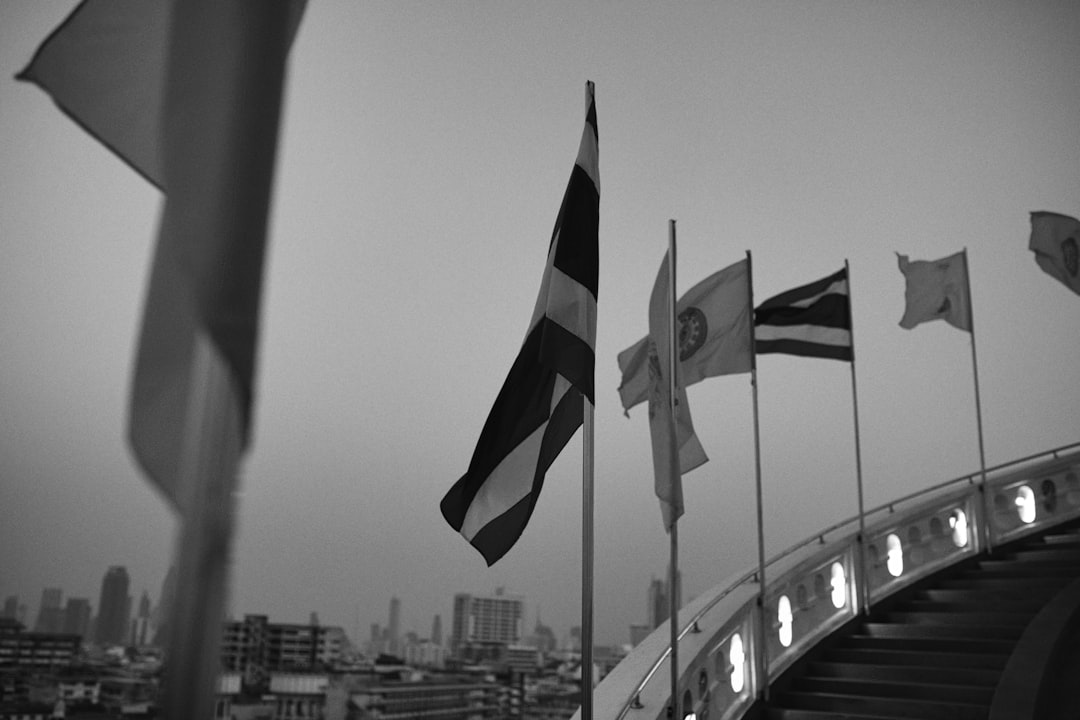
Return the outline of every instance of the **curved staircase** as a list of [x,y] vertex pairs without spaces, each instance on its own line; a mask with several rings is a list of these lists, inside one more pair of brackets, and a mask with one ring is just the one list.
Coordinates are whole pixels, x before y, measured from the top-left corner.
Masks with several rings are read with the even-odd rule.
[[[1080,524],[1073,523],[1048,534],[1015,542],[983,557],[973,558],[940,572],[875,606],[868,616],[856,618],[801,659],[773,683],[763,716],[772,720],[896,720],[904,719],[979,720],[1014,716],[999,698],[995,712],[995,695],[1014,664],[1019,673],[1027,660],[1016,655],[1019,642],[1027,635],[1036,652],[1057,638],[1033,637],[1034,620],[1062,591],[1080,579]],[[1054,686],[1045,691],[1052,694],[1060,688]],[[1061,699],[1048,704],[1060,708]]]

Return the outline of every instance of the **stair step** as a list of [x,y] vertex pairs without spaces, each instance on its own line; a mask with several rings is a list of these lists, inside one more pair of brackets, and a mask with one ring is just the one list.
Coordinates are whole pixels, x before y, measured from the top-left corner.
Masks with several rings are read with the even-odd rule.
[[1057,593],[1057,589],[1037,588],[1023,588],[994,590],[967,588],[940,588],[934,587],[916,592],[912,599],[960,604],[978,607],[996,607],[1000,604],[1010,605],[1014,604],[1018,607],[1032,607],[1039,609]]
[[1016,626],[990,626],[947,624],[941,625],[919,624],[903,624],[872,622],[867,622],[854,634],[875,637],[945,639],[969,639],[976,640],[1017,641],[1024,629]]
[[995,625],[1010,626],[1024,628],[1031,618],[1025,614],[1018,615],[1014,613],[985,611],[981,612],[968,612],[892,611],[885,614],[884,619],[890,622],[916,624],[945,625],[955,624],[991,626]]
[[980,560],[978,574],[985,577],[1009,577],[1018,579],[1031,577],[1048,576],[1058,576],[1059,572],[1070,570],[1074,564],[1070,562],[1060,561],[1048,561],[1044,562],[1036,561],[1000,560]]
[[1042,539],[1044,544],[1049,545],[1067,545],[1080,544],[1080,529],[1069,532],[1046,535]]
[[823,661],[816,661],[809,664],[806,671],[808,675],[822,677],[839,677],[900,682],[918,682],[932,684],[951,684],[995,688],[1000,676],[999,672],[992,670],[949,667],[922,667],[843,663]]
[[910,612],[924,612],[963,613],[968,614],[990,612],[1014,615],[1018,619],[1025,618],[1029,621],[1043,605],[1037,601],[1018,599],[993,601],[986,599],[979,603],[936,600],[912,599],[897,606],[897,611]]
[[1041,544],[1028,547],[1006,554],[1003,559],[1023,560],[1030,559],[1060,560],[1074,562],[1080,561],[1080,537],[1075,542],[1068,544],[1061,543],[1051,544]]
[[827,693],[813,693],[789,691],[777,694],[775,705],[786,707],[830,711],[845,717],[844,713],[868,716],[879,716],[901,718],[910,718],[914,720],[986,720],[989,708],[984,705],[890,698],[869,698]]
[[770,704],[765,711],[764,720],[906,720],[901,716],[877,714],[870,715],[866,714],[853,714],[849,712],[836,712],[798,708],[787,708],[775,707]]
[[946,589],[1000,589],[1015,590],[1019,588],[1032,588],[1042,590],[1059,590],[1070,582],[1072,578],[1047,576],[1025,578],[1021,581],[1014,577],[1003,575],[988,576],[977,572],[965,571],[955,576],[941,580],[936,586]]
[[805,676],[795,680],[793,687],[796,692],[847,695],[851,696],[930,701],[941,703],[956,703],[989,706],[994,692],[994,688],[957,685],[913,683],[852,678],[840,678]]
[[852,663],[863,663],[885,665],[983,669],[999,671],[1003,669],[1009,657],[1007,653],[982,654],[949,652],[933,652],[913,650],[898,650],[875,648],[836,648],[829,651],[826,659],[831,662]]
[[851,649],[915,651],[935,653],[971,655],[990,654],[1010,655],[1016,644],[1015,640],[996,639],[991,636],[979,639],[969,638],[913,637],[906,638],[861,636],[856,635],[841,641],[836,647],[846,649]]

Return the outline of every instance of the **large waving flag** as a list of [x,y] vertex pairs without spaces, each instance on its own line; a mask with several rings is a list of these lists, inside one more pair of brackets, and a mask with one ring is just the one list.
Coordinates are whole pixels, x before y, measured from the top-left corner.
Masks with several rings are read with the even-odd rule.
[[924,322],[941,319],[962,330],[970,332],[972,328],[970,293],[965,250],[934,261],[909,261],[908,256],[898,254],[899,267],[906,280],[905,301],[905,312],[899,324],[903,329],[911,329]]
[[[286,56],[305,3],[293,0],[270,12],[247,0],[230,13],[222,8],[176,13],[177,3],[163,0],[84,0],[41,45],[19,78],[39,85],[65,113],[154,184],[168,191],[149,286],[132,391],[129,430],[134,453],[152,481],[176,509],[184,509],[186,489],[182,487],[187,423],[198,348],[210,348],[210,362],[223,365],[237,413],[240,447],[248,445],[263,259]],[[204,30],[184,24],[201,22],[220,28],[216,41],[196,39]],[[189,43],[173,53],[169,72],[169,43]]]
[[[750,372],[752,364],[751,348],[752,314],[750,309],[748,264],[745,259],[716,272],[695,285],[678,300],[676,311],[679,327],[679,385],[684,388],[709,377]],[[618,354],[617,360],[621,372],[620,397],[623,408],[628,410],[649,397],[648,336]]]
[[165,712],[171,718],[211,716],[232,533],[233,496],[240,457],[249,440],[263,265],[288,48],[303,4],[244,0],[185,0],[181,2],[85,0],[45,42],[20,77],[39,84],[68,115],[167,193],[150,278],[132,390],[129,431],[134,453],[151,480],[181,514],[177,591],[169,622],[169,663],[164,684]]
[[[17,75],[17,79],[34,83],[51,96],[58,107],[89,133],[157,187],[164,189],[166,180],[163,165],[164,145],[162,139],[170,10],[173,0],[83,0],[39,47],[28,66]],[[287,0],[286,20],[289,45],[295,37],[307,0]]]
[[853,357],[847,267],[832,275],[777,295],[761,303],[755,310],[755,347],[757,354],[778,353],[851,361]]
[[1039,211],[1031,213],[1031,230],[1029,249],[1034,252],[1036,262],[1043,271],[1057,279],[1076,294],[1080,295],[1080,229],[1080,221],[1072,217],[1052,212]]
[[584,420],[583,396],[594,403],[594,379],[598,266],[598,225],[599,203],[598,137],[593,83],[586,84],[586,120],[578,154],[553,231],[539,295],[526,337],[485,423],[467,472],[454,484],[439,504],[446,521],[481,553],[489,566],[501,558],[523,534],[543,486],[546,471]]

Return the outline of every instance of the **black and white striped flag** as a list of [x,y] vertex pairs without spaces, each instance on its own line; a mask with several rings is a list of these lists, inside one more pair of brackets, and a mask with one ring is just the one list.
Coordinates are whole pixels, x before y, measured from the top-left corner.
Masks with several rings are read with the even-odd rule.
[[847,267],[832,275],[777,295],[761,303],[755,310],[755,348],[757,354],[778,353],[849,361],[853,360]]
[[546,471],[584,420],[583,396],[594,403],[594,379],[598,266],[598,215],[599,201],[598,138],[593,83],[586,83],[586,120],[577,158],[556,220],[539,295],[526,337],[483,428],[468,469],[443,498],[440,505],[444,518],[482,554],[489,566],[501,558],[519,539],[532,513],[541,490]]

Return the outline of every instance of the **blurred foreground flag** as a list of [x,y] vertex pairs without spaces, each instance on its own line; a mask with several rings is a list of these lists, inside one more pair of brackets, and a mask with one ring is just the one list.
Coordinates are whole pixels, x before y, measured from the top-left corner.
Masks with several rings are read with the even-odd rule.
[[[745,258],[704,279],[684,294],[677,303],[676,312],[679,324],[679,366],[678,375],[681,387],[687,387],[709,377],[750,372],[752,364],[751,349],[752,314],[750,309],[748,264]],[[621,374],[621,383],[618,389],[623,409],[628,410],[649,397],[648,340],[647,336],[620,353],[617,358]]]
[[909,262],[908,256],[898,254],[899,267],[906,280],[905,301],[905,312],[899,324],[903,329],[911,329],[924,322],[941,319],[958,328],[970,332],[972,328],[969,285],[965,250],[957,253],[935,261],[919,261]]
[[146,472],[176,509],[185,510],[189,488],[182,487],[182,475],[191,476],[192,439],[204,429],[193,424],[194,393],[216,369],[226,378],[223,402],[232,407],[239,447],[248,445],[263,261],[287,50],[303,10],[303,2],[167,2],[163,0],[84,0],[43,43],[19,78],[40,85],[68,115],[157,186],[168,189],[151,273],[131,397],[130,434],[134,453]]
[[599,186],[597,126],[593,83],[586,83],[586,120],[578,154],[555,224],[539,294],[527,335],[484,425],[468,469],[443,498],[440,505],[445,520],[481,553],[489,566],[496,562],[513,546],[524,530],[542,489],[546,471],[584,420],[583,396],[594,403],[594,379],[598,266],[598,234]]
[[1031,234],[1028,248],[1034,252],[1036,262],[1046,273],[1060,281],[1075,293],[1080,294],[1080,248],[1077,243],[1080,236],[1080,221],[1072,217],[1052,212],[1039,211],[1031,213]]
[[[654,474],[654,489],[660,504],[664,527],[668,532],[684,511],[681,475],[708,461],[690,423],[689,409],[685,392],[676,379],[675,389],[676,397],[674,412],[672,402],[671,351],[673,294],[670,281],[670,252],[665,254],[650,296],[649,311],[649,334],[647,341],[649,390],[648,395],[649,422]],[[686,419],[680,423],[679,416]]]
[[[164,190],[162,119],[164,110],[166,57],[168,49],[171,0],[83,0],[39,47],[29,64],[15,78],[36,84],[49,95],[63,112],[157,187]],[[305,4],[303,0],[289,0],[287,13],[289,43],[296,34]]]
[[761,303],[755,311],[755,347],[757,354],[778,353],[851,361],[853,357],[847,267],[830,276],[775,296]]

